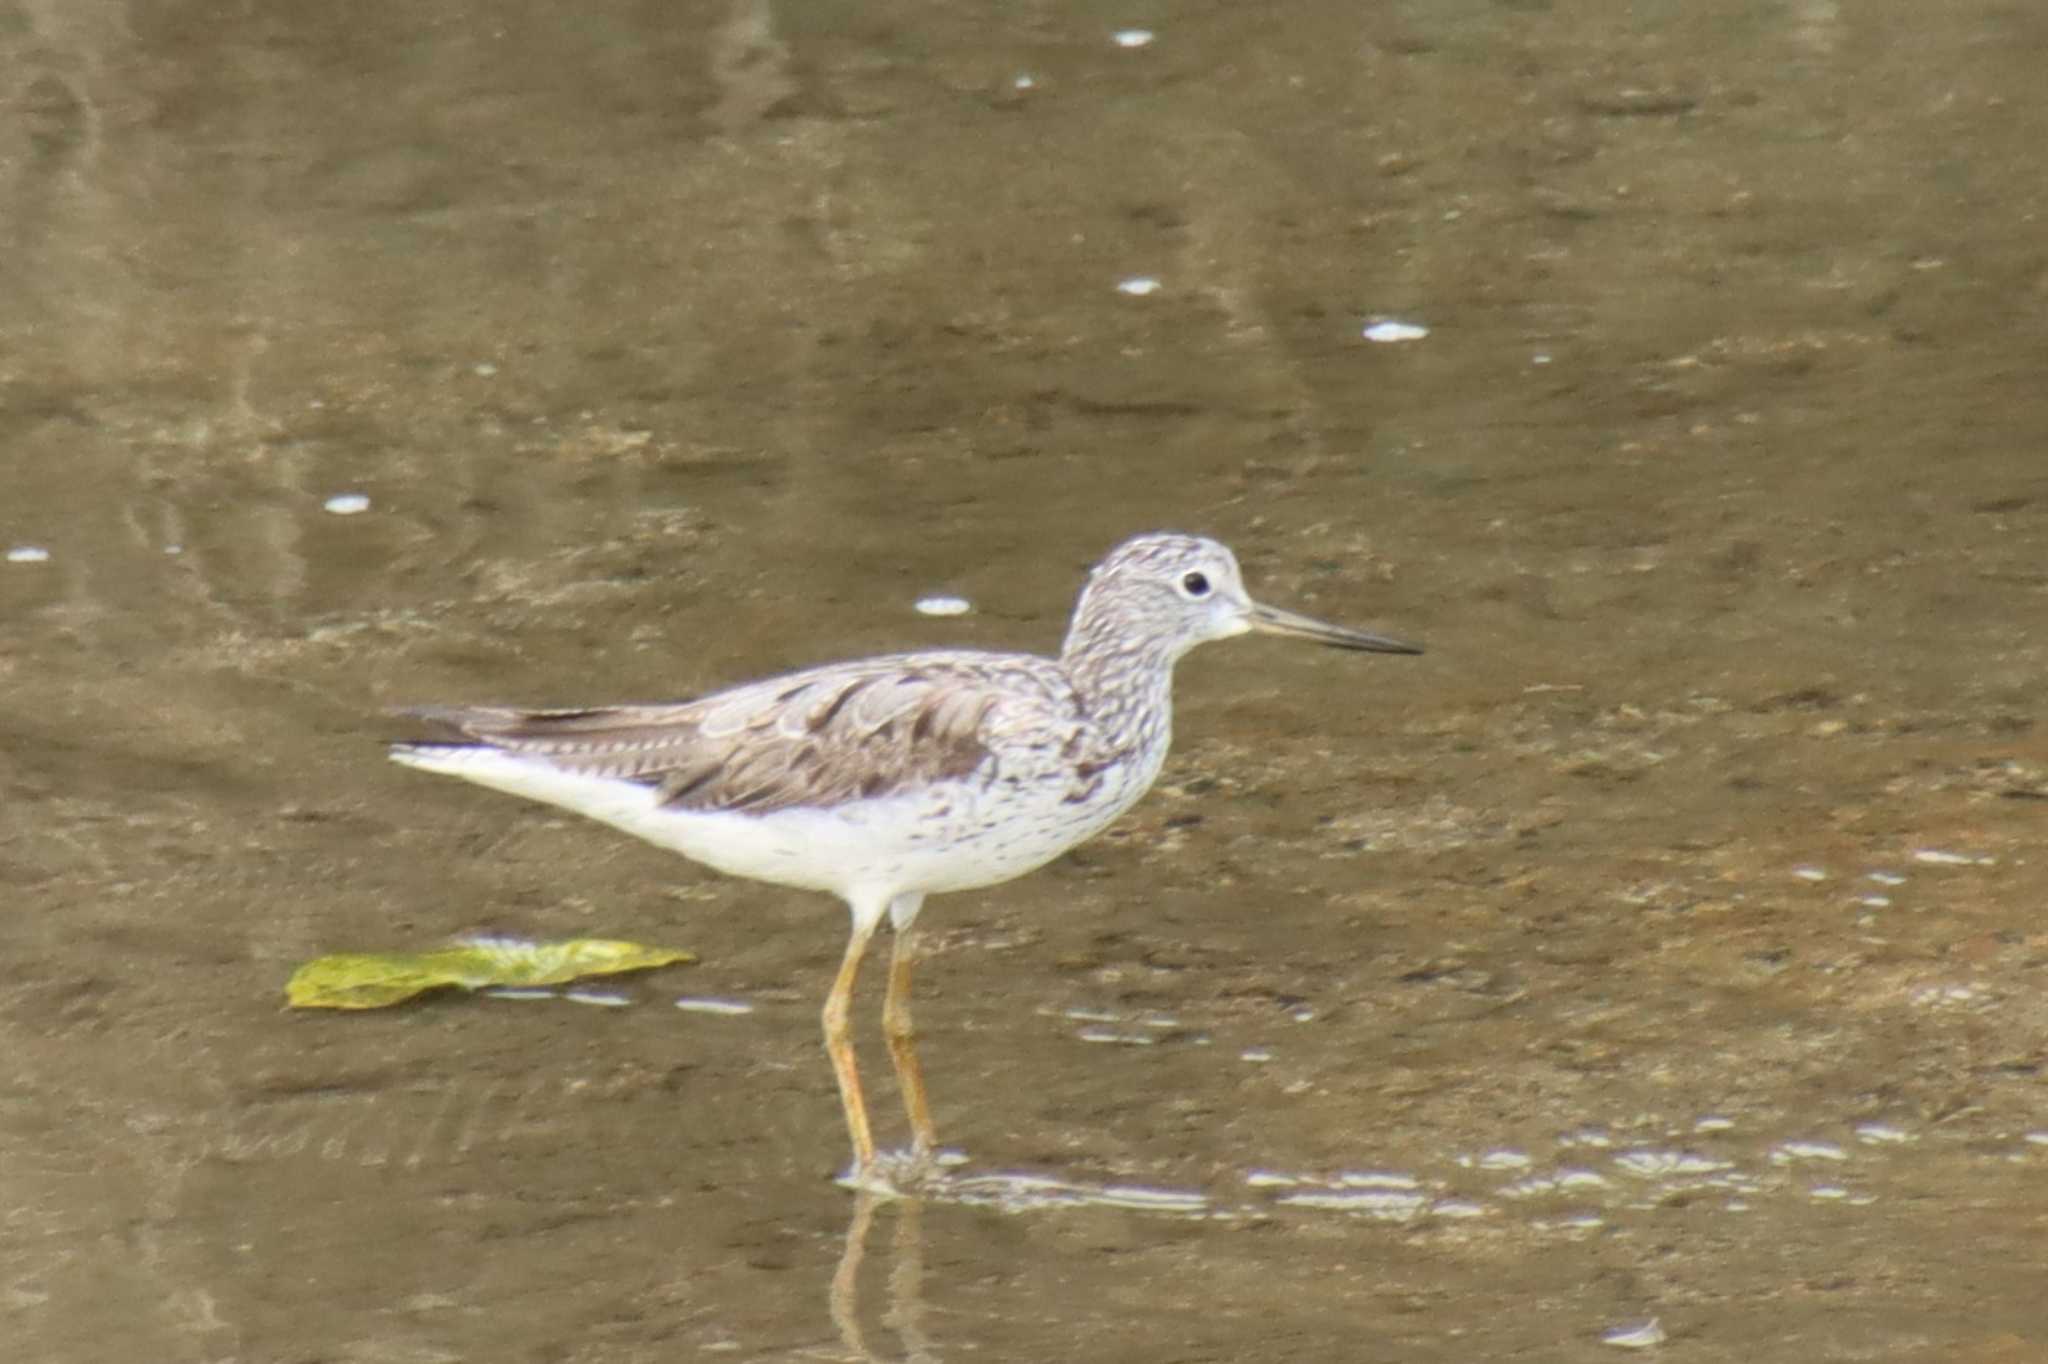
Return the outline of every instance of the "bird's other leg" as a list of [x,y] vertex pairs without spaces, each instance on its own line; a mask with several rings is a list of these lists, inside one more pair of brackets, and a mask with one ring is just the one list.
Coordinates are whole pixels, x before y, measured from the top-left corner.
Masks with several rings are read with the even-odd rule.
[[915,1034],[910,1005],[912,975],[917,957],[917,939],[914,920],[923,896],[900,896],[889,906],[895,934],[883,1014],[883,1029],[914,1138],[914,1155],[922,1160],[936,1149],[935,1128],[930,1114],[924,1080],[915,1048]]
[[864,954],[881,917],[881,905],[853,905],[853,928],[841,965],[822,1010],[824,1040],[839,1089],[845,1120],[854,1147],[854,1174],[857,1179],[869,1173],[874,1163],[874,1147],[849,1028],[850,1000]]

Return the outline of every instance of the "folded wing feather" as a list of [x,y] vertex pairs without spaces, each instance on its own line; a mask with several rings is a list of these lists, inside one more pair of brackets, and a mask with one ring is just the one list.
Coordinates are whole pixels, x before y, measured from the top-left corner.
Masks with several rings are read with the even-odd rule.
[[628,779],[658,787],[664,803],[677,809],[761,812],[800,807],[828,807],[856,799],[880,797],[929,782],[967,777],[990,760],[990,744],[1024,727],[1056,745],[1080,721],[1063,680],[989,673],[906,656],[856,668],[843,665],[755,683],[688,703],[565,710],[529,710],[500,707],[426,707],[403,712],[440,732],[427,743],[457,740],[538,758],[567,771]]

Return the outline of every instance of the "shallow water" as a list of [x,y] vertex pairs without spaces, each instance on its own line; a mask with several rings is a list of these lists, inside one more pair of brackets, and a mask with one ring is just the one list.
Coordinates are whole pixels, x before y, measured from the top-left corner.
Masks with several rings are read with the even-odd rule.
[[[0,1327],[33,1360],[1318,1359],[2031,1360],[2045,1351],[2048,939],[2041,927],[2048,534],[2045,15],[2008,3],[1028,7],[420,4],[388,8],[0,2],[12,115],[0,133],[0,887]],[[941,1133],[963,1155],[929,1198],[876,1204],[834,1185],[845,1141],[815,1019],[845,922],[829,900],[718,880],[595,826],[383,763],[381,707],[427,700],[582,702],[673,697],[797,664],[915,644],[1051,648],[1085,566],[1124,534],[1165,525],[1221,534],[1271,601],[1427,641],[1426,658],[1361,660],[1257,641],[1201,651],[1182,669],[1178,746],[1158,790],[1104,839],[1010,887],[932,902],[919,1015]],[[347,1018],[282,1010],[290,968],[323,951],[424,948],[475,931],[627,937],[695,950],[703,961],[618,985],[630,1008],[473,997]],[[863,1052],[885,1131],[900,1139],[867,990]]]

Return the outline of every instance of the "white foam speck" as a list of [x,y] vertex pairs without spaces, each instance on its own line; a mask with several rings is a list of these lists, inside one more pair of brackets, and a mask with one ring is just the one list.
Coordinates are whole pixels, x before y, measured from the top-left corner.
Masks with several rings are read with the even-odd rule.
[[22,564],[47,562],[50,558],[50,553],[46,548],[30,545],[19,545],[7,549],[6,562]]
[[1365,326],[1362,331],[1363,339],[1380,344],[1396,343],[1422,339],[1429,335],[1429,329],[1425,326],[1393,319],[1379,319]]
[[324,510],[335,515],[353,515],[362,513],[370,509],[371,501],[366,494],[351,492],[330,496],[323,504]]
[[1196,1192],[1140,1186],[1111,1185],[1102,1187],[1090,1201],[1108,1206],[1188,1212],[1200,1212],[1208,1206],[1208,1199]]
[[920,614],[938,617],[960,616],[972,611],[972,603],[964,597],[941,595],[922,597],[914,605],[914,609]]
[[676,1008],[687,1011],[726,1016],[746,1015],[754,1012],[754,1006],[746,1001],[699,997],[679,997],[673,1002]]
[[1116,286],[1117,290],[1126,295],[1142,297],[1157,292],[1161,287],[1161,283],[1156,277],[1144,276],[1135,276],[1120,281]]
[[1910,1002],[1923,1006],[1934,1006],[1976,1003],[1983,993],[1978,987],[1966,984],[1934,985],[1918,988],[1909,995]]
[[1380,1190],[1337,1190],[1293,1193],[1282,1195],[1277,1202],[1287,1205],[1360,1213],[1378,1220],[1391,1221],[1410,1221],[1428,1206],[1426,1195]]
[[1990,857],[1979,857],[1937,849],[1919,849],[1912,854],[1914,860],[1923,864],[1940,865],[1994,865],[1997,859]]
[[1037,85],[1035,80],[1030,74],[1020,74],[1014,78],[1012,83],[1014,89],[1021,91],[1033,89]]
[[1639,1149],[1617,1156],[1614,1163],[1628,1173],[1643,1178],[1658,1178],[1711,1174],[1731,1168],[1728,1162],[1718,1161],[1689,1152],[1667,1150]]
[[1785,1164],[1795,1159],[1841,1161],[1848,1159],[1847,1151],[1835,1143],[1819,1141],[1796,1140],[1781,1143],[1772,1150],[1771,1159],[1774,1164]]
[[1792,874],[1799,879],[1814,882],[1826,881],[1829,874],[1825,869],[1813,866],[1802,866],[1794,869]]
[[557,992],[550,989],[530,987],[497,987],[483,991],[488,997],[515,1000],[551,1000],[557,998]]
[[1337,1182],[1345,1187],[1413,1190],[1421,1188],[1421,1181],[1414,1176],[1392,1171],[1356,1171],[1339,1174]]
[[1902,1144],[1915,1140],[1913,1134],[1897,1127],[1882,1123],[1871,1122],[1861,1124],[1854,1130],[1858,1139],[1867,1144]]
[[1731,1119],[1717,1115],[1710,1115],[1699,1118],[1694,1125],[1694,1132],[1714,1132],[1732,1129],[1735,1125]]
[[1907,877],[1893,872],[1879,870],[1867,873],[1866,879],[1888,886],[1897,886],[1905,883]]
[[1261,1047],[1244,1048],[1240,1053],[1240,1059],[1247,1062],[1262,1063],[1273,1059],[1273,1052],[1269,1049]]
[[1650,1349],[1665,1343],[1667,1337],[1659,1321],[1654,1318],[1641,1322],[1616,1326],[1603,1333],[1600,1338],[1602,1344],[1624,1349]]
[[571,989],[563,993],[562,997],[570,1001],[589,1005],[605,1007],[628,1007],[634,1002],[630,996],[614,992],[585,989]]
[[1157,35],[1151,30],[1132,28],[1117,31],[1111,35],[1113,41],[1117,46],[1128,49],[1142,48],[1151,44]]
[[1149,1046],[1157,1044],[1155,1038],[1146,1034],[1125,1032],[1103,1027],[1090,1027],[1079,1030],[1076,1034],[1079,1040],[1092,1043],[1134,1046]]

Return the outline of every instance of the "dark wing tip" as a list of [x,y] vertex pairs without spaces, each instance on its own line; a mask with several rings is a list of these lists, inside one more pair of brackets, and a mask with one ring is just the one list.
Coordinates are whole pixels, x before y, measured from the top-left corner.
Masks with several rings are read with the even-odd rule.
[[444,747],[452,743],[474,743],[481,735],[479,722],[488,718],[491,712],[466,707],[438,705],[387,708],[384,713],[388,717],[412,722],[407,739],[393,742],[394,750],[403,747]]

